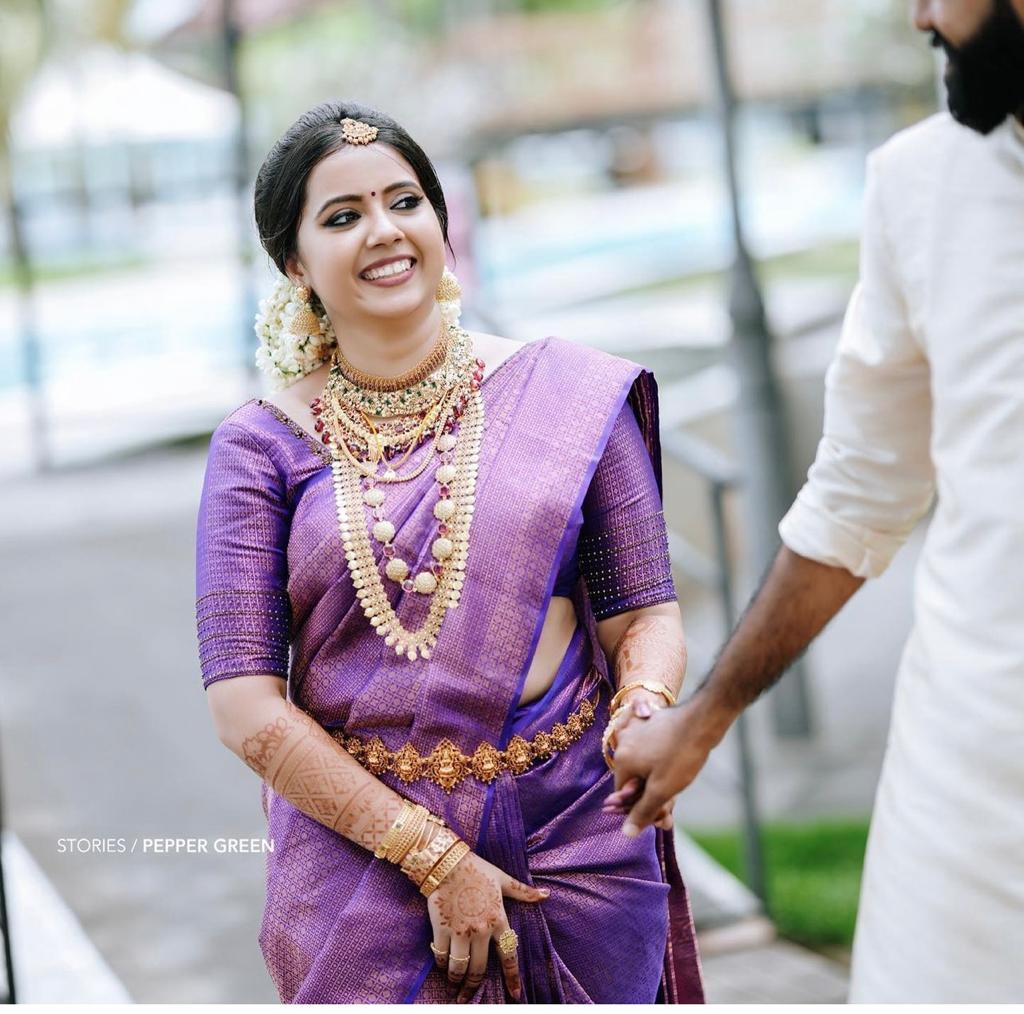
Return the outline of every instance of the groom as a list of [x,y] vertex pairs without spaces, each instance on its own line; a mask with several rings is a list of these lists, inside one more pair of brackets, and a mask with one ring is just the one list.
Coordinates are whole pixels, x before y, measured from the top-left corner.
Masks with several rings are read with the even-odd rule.
[[934,501],[936,508],[915,579],[915,622],[901,661],[886,754],[872,818],[851,968],[851,1001],[1010,1002],[1024,997],[1024,0],[918,0],[914,23],[945,51],[949,115],[937,115],[895,136],[870,156],[860,271],[826,383],[824,435],[806,483],[779,526],[783,544],[757,593],[702,686],[688,701],[626,728],[618,738],[611,810],[629,813],[623,831],[633,836],[694,779],[738,714],[779,678],[867,578],[878,576]]

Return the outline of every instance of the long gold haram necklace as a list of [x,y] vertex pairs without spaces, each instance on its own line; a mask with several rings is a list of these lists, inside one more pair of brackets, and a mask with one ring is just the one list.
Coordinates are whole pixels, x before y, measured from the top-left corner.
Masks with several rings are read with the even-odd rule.
[[[484,416],[480,386],[484,362],[468,360],[472,375],[460,369],[458,390],[446,390],[432,408],[443,406],[435,423],[433,446],[422,464],[402,477],[385,461],[385,474],[377,476],[377,465],[384,457],[369,450],[367,463],[356,460],[344,439],[330,441],[333,453],[332,471],[339,526],[349,571],[363,610],[373,628],[399,656],[430,658],[446,611],[458,606],[464,581]],[[433,541],[431,566],[410,579],[406,562],[397,556],[393,543],[394,525],[380,516],[383,495],[376,482],[407,481],[422,472],[435,453],[442,457],[435,474],[441,496],[434,508],[439,537]],[[365,522],[363,504],[371,507],[376,520],[372,527],[374,538],[383,543],[386,576],[401,583],[403,590],[432,596],[426,618],[418,630],[409,630],[401,623],[387,596]],[[461,417],[458,436],[446,431]],[[463,348],[469,334],[461,333]]]

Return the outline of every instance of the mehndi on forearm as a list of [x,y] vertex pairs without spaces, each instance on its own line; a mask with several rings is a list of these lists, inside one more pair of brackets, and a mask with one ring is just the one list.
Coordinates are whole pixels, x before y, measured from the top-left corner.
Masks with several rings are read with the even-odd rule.
[[663,684],[676,698],[682,685],[687,659],[685,639],[680,621],[677,616],[648,614],[635,617],[616,645],[612,660],[616,687],[623,688],[639,680],[648,680]]
[[304,813],[353,842],[398,865],[426,895],[441,882],[440,872],[449,872],[469,848],[437,818],[403,798],[362,767],[334,741],[324,729],[294,704],[282,698],[267,715],[271,719],[242,740],[237,753],[275,792]]

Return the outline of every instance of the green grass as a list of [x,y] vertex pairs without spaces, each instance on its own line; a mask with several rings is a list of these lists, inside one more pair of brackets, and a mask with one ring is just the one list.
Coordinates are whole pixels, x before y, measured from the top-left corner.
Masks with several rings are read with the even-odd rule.
[[[770,912],[782,936],[813,948],[849,947],[852,943],[868,827],[866,819],[823,822],[803,825],[769,824],[763,827],[763,844]],[[693,834],[694,840],[723,866],[742,879],[744,875],[740,837],[736,832]]]

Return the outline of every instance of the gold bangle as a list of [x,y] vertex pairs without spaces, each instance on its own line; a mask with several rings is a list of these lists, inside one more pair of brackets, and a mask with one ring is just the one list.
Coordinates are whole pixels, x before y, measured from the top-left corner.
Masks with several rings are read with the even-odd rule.
[[445,855],[428,876],[420,888],[421,894],[428,897],[441,884],[470,850],[468,844],[460,839]]
[[425,807],[417,805],[412,816],[408,821],[404,829],[396,835],[395,840],[385,856],[387,860],[398,866],[420,837],[427,823],[427,816],[428,812]]
[[642,688],[650,692],[660,694],[666,701],[669,707],[675,706],[676,698],[667,685],[659,681],[643,679],[631,682],[620,688],[612,698],[608,709],[613,712],[619,704],[622,697],[632,689]]
[[629,703],[621,705],[611,713],[609,715],[606,725],[610,725],[621,715],[626,713],[631,710]]
[[[396,864],[401,866],[408,857],[421,850],[425,849],[442,829],[447,830],[447,826],[443,820],[426,811],[427,815],[415,838],[396,860]],[[424,839],[428,823],[434,823],[438,829],[434,836]],[[398,855],[397,848],[393,854]]]
[[431,870],[445,853],[449,849],[460,839],[449,829],[445,828],[440,830],[425,848],[415,852],[408,856],[402,865],[401,870],[418,886],[425,880]]
[[602,754],[609,770],[614,770],[614,753],[610,747],[611,736],[615,730],[610,720],[602,735],[601,744]]
[[602,754],[609,770],[614,770],[614,754],[609,752],[609,743],[607,739],[602,739]]
[[406,825],[409,819],[415,813],[415,805],[408,800],[403,798],[400,812],[373,853],[377,859],[384,859],[391,846]]

